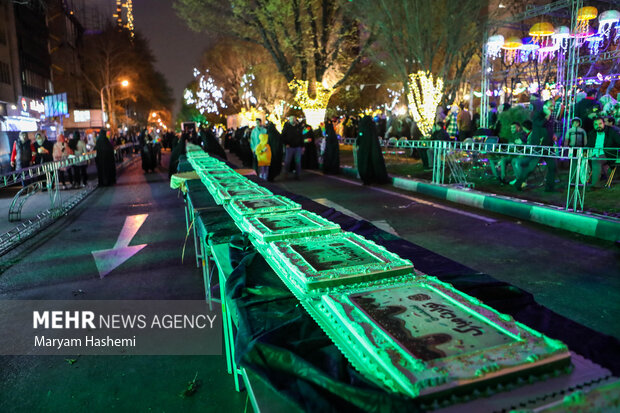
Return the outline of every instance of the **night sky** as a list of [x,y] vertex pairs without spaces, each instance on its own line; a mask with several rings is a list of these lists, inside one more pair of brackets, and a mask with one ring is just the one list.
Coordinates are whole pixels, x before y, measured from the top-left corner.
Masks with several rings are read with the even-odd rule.
[[[204,49],[209,45],[211,40],[208,35],[196,33],[190,30],[176,14],[172,6],[174,0],[133,0],[134,25],[150,42],[151,47],[157,59],[156,68],[164,74],[173,90],[175,101],[174,115],[178,111],[184,87],[192,80],[192,69],[197,64]],[[113,0],[106,0],[112,4]]]

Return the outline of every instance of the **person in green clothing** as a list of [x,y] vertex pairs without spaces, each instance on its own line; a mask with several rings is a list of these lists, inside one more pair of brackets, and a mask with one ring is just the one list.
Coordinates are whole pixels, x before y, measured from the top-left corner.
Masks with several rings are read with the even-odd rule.
[[357,162],[358,172],[364,185],[368,185],[373,183],[380,184],[384,184],[389,182],[389,178],[387,172],[381,148],[378,139],[375,125],[371,117],[367,115],[359,122],[359,131],[356,144],[357,156]]
[[257,158],[255,152],[256,148],[260,142],[260,134],[266,134],[267,130],[262,125],[262,120],[258,117],[255,122],[255,126],[252,130],[250,136],[250,147],[252,155],[253,160],[252,164],[254,170],[258,172]]

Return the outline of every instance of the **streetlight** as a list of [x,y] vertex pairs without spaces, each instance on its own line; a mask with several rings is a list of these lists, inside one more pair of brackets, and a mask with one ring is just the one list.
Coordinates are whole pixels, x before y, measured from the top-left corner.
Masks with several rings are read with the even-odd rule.
[[118,85],[121,85],[122,87],[126,87],[130,84],[128,80],[123,80],[121,81],[105,85],[100,89],[101,108],[102,112],[102,126],[106,120],[106,115],[104,106],[104,102],[103,91],[107,88]]

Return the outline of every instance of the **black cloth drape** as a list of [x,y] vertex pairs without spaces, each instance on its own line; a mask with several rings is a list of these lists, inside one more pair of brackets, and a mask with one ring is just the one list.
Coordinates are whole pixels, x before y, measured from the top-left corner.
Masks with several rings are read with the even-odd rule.
[[386,168],[381,148],[379,144],[375,124],[370,116],[365,116],[359,123],[359,135],[357,138],[357,169],[362,180],[365,185],[374,183],[379,184],[389,183],[389,179]]
[[96,158],[96,163],[98,178],[98,182],[99,186],[110,186],[116,184],[116,169],[114,149],[111,143],[107,137],[105,129],[101,129],[95,145],[95,149],[97,153]]

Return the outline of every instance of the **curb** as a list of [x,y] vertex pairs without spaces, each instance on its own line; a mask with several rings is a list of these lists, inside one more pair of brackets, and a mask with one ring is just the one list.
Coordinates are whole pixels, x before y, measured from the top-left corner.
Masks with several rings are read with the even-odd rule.
[[[601,217],[566,211],[562,208],[514,198],[506,196],[494,195],[470,189],[459,189],[444,185],[433,184],[425,181],[396,177],[391,177],[392,183],[394,187],[430,196],[436,198],[525,220],[609,241],[620,242],[620,220],[606,219]],[[351,178],[358,179],[356,169],[349,167],[341,167],[342,174]]]

